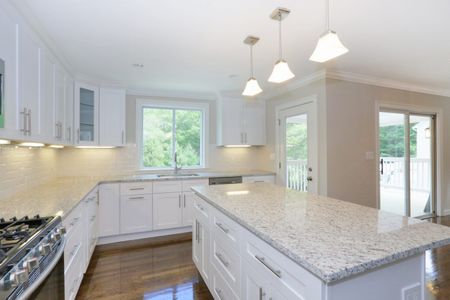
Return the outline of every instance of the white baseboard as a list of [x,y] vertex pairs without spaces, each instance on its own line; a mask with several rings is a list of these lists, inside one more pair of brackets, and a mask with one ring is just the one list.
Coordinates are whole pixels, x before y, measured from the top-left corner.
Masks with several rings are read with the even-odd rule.
[[446,216],[450,215],[450,209],[444,209],[442,212],[442,216]]
[[103,237],[99,237],[97,245],[101,245],[121,242],[148,238],[164,236],[183,233],[192,232],[192,227],[190,226],[188,227],[179,228],[171,229],[161,230],[146,232],[129,234],[113,236]]

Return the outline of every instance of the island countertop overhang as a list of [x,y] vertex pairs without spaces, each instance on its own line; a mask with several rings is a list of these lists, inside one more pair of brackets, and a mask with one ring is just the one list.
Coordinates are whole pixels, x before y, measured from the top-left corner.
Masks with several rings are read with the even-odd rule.
[[264,183],[193,187],[194,192],[223,213],[325,282],[330,283],[420,254],[429,249],[450,244],[450,228],[377,210],[348,202],[291,190],[276,185]]

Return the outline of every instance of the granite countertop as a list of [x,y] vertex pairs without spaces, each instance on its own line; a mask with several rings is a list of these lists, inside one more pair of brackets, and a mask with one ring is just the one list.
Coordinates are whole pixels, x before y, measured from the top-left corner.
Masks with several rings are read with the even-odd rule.
[[196,187],[192,189],[203,199],[306,269],[327,283],[333,282],[415,255],[422,253],[426,250],[450,244],[450,227],[443,226],[374,209],[334,199],[291,190],[268,183],[258,183],[254,184],[242,184]]
[[0,217],[7,219],[11,218],[15,216],[19,218],[26,215],[31,216],[38,214],[42,216],[60,215],[63,217],[69,213],[77,204],[99,184],[104,183],[134,182],[147,181],[180,180],[203,179],[213,177],[238,176],[251,176],[274,175],[272,172],[260,171],[224,172],[212,172],[194,172],[200,176],[178,177],[164,177],[160,178],[155,174],[144,174],[108,176],[76,177],[71,177],[61,178],[20,192],[11,196],[0,199]]

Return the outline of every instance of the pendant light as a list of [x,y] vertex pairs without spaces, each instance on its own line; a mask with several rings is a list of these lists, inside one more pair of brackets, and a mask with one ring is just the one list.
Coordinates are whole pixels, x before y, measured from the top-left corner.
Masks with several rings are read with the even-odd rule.
[[286,61],[282,57],[282,49],[281,28],[281,24],[282,20],[288,16],[291,11],[285,8],[278,8],[270,15],[271,19],[279,21],[279,58],[275,65],[271,74],[268,80],[270,82],[277,83],[281,83],[295,77],[295,76],[290,69]]
[[336,33],[330,29],[330,9],[329,0],[325,0],[326,2],[326,29],[325,33],[321,35],[319,39],[315,49],[310,58],[311,61],[319,62],[322,63],[342,55],[348,52],[348,50],[341,42],[338,37]]
[[251,76],[248,80],[245,87],[244,91],[242,93],[243,96],[248,96],[252,97],[257,95],[262,92],[262,90],[259,85],[257,81],[254,77],[253,68],[253,46],[259,41],[258,37],[251,36],[247,36],[247,37],[244,41],[244,43],[250,46],[250,66]]

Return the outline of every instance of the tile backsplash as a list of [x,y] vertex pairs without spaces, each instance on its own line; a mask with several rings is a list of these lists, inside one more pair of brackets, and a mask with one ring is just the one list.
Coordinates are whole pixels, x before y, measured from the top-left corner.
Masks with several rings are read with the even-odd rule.
[[0,199],[20,191],[28,189],[56,178],[58,171],[58,150],[47,148],[34,148],[18,147],[8,145],[4,146],[0,146]]

